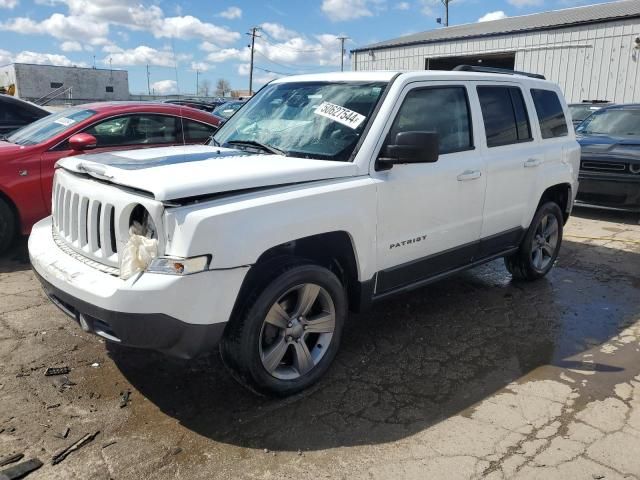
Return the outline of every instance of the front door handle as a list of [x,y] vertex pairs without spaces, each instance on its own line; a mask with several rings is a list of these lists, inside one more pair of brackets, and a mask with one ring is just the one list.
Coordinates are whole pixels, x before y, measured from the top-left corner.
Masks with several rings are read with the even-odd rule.
[[481,171],[477,170],[465,170],[465,171],[458,175],[457,178],[458,181],[468,181],[478,179],[482,176]]
[[524,167],[527,168],[535,167],[539,166],[542,162],[539,158],[528,158],[524,163]]

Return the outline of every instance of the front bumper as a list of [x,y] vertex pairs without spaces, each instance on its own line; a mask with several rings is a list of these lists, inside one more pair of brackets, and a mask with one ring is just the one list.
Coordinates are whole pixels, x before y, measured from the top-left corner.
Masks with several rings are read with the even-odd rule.
[[54,242],[50,217],[37,223],[33,228],[29,241],[29,253],[33,269],[50,299],[61,309],[80,323],[83,328],[108,340],[119,344],[156,350],[182,358],[191,358],[210,351],[219,340],[230,317],[238,293],[248,267],[219,271],[214,270],[186,276],[178,276],[144,273],[124,280],[102,272],[63,252]]
[[581,171],[579,177],[579,188],[576,200],[577,202],[616,208],[631,209],[635,210],[640,208],[640,176],[633,176],[626,174],[598,173]]

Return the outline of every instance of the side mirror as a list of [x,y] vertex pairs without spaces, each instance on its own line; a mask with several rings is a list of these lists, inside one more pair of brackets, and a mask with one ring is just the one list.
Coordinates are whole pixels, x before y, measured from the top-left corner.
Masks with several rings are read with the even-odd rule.
[[75,151],[82,151],[89,150],[93,149],[97,147],[97,139],[92,135],[85,133],[80,133],[74,135],[70,137],[68,142],[71,149]]
[[439,157],[439,134],[435,132],[417,131],[410,131],[397,133],[393,144],[387,144],[383,149],[380,156],[376,162],[378,170],[390,169],[394,164],[425,163],[432,163],[437,161]]

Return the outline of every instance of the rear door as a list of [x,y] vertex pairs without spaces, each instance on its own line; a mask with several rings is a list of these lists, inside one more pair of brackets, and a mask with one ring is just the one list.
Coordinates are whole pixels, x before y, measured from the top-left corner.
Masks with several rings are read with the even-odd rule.
[[403,92],[385,130],[385,140],[380,151],[402,131],[425,131],[438,132],[440,139],[440,156],[437,162],[395,165],[390,170],[372,172],[373,177],[380,180],[378,191],[378,214],[377,237],[379,270],[375,294],[382,294],[468,264],[474,256],[481,231],[486,178],[484,160],[475,148],[474,133],[477,120],[477,112],[472,112],[470,99],[475,99],[475,92],[468,90],[465,82],[419,82],[408,85]]
[[505,82],[474,82],[482,115],[482,129],[479,133],[479,144],[482,155],[487,159],[487,189],[484,210],[484,220],[481,235],[482,239],[479,257],[486,257],[500,252],[517,245],[523,232],[523,219],[530,204],[535,182],[535,171],[545,160],[539,149],[539,142],[534,138],[533,127],[535,114],[528,95],[518,84]]

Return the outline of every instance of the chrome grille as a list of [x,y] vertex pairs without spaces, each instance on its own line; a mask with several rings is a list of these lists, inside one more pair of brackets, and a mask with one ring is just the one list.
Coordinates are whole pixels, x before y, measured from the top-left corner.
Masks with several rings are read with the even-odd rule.
[[72,188],[64,185],[60,182],[55,182],[52,201],[54,228],[59,238],[76,251],[102,263],[115,267],[119,266],[118,247],[118,234],[115,228],[115,220],[116,212],[114,204],[90,197],[78,192],[74,192]]
[[583,170],[601,171],[620,172],[625,172],[627,169],[627,165],[622,162],[612,162],[590,161],[582,161],[581,166]]
[[[124,190],[116,186],[94,180],[59,168],[54,175],[52,198],[53,231],[56,242],[65,252],[74,251],[74,258],[83,258],[83,262],[94,267],[101,265],[100,270],[117,275],[120,265],[120,255],[129,237],[129,229],[133,212],[139,206],[143,207],[150,215],[156,228],[162,225],[163,204],[154,199]],[[160,249],[165,248],[161,232],[157,231]]]

